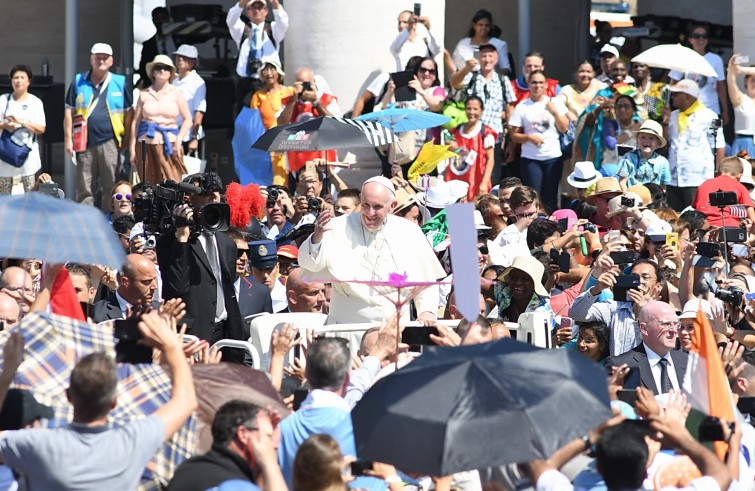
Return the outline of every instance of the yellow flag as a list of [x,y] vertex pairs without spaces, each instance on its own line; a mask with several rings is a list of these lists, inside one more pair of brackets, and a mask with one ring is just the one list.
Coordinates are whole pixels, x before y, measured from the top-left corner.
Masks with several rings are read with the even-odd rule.
[[407,174],[408,179],[412,181],[417,177],[421,175],[427,174],[436,168],[438,164],[445,159],[456,156],[457,155],[449,150],[450,145],[437,145],[427,141],[422,147],[417,157],[410,167]]

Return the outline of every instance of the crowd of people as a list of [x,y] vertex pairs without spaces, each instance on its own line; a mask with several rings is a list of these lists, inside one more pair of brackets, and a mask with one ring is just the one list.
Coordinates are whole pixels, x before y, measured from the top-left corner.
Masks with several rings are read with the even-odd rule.
[[[0,322],[6,332],[0,390],[0,441],[0,487],[11,489],[134,489],[155,452],[186,423],[198,406],[202,388],[194,385],[190,365],[226,363],[256,366],[255,357],[238,350],[213,348],[218,341],[255,339],[250,318],[285,313],[327,315],[326,323],[364,326],[358,347],[287,322],[272,331],[263,370],[290,411],[289,415],[239,399],[222,404],[212,419],[212,448],[181,463],[161,484],[175,490],[240,489],[323,491],[350,488],[399,489],[664,489],[726,490],[755,484],[755,210],[752,172],[755,71],[732,56],[726,74],[720,57],[707,51],[708,30],[704,25],[691,24],[684,38],[719,74],[708,78],[671,72],[654,81],[648,66],[629,62],[601,22],[590,59],[578,63],[572,85],[548,77],[543,53],[532,51],[517,67],[489,11],[474,13],[468,35],[451,51],[442,49],[427,17],[409,9],[398,14],[398,34],[390,47],[398,72],[409,71],[414,98],[399,97],[400,77],[382,73],[358,99],[351,117],[390,106],[448,114],[447,126],[398,134],[402,148],[379,148],[384,171],[350,188],[339,174],[335,151],[272,155],[273,180],[261,186],[223,182],[215,172],[189,173],[183,157],[202,150],[205,87],[197,72],[198,50],[161,31],[170,14],[162,7],[152,13],[158,34],[145,44],[138,93],[132,94],[124,77],[111,72],[114,52],[108,44],[96,43],[91,50],[91,69],[77,75],[66,93],[65,150],[77,163],[77,202],[101,208],[127,258],[119,270],[91,264],[52,264],[38,258],[4,258],[0,275]],[[378,380],[421,357],[424,349],[448,350],[510,338],[524,340],[522,320],[534,315],[545,316],[549,334],[538,342],[543,349],[568,350],[601,366],[614,417],[542,459],[426,477],[397,461],[352,467],[358,454],[350,412]],[[59,429],[36,429],[53,411],[12,386],[24,358],[23,319],[35,311],[48,312],[61,275],[66,275],[92,329],[113,329],[113,322],[136,317],[144,341],[171,376],[172,398],[153,413],[119,428],[108,427],[108,415],[116,404],[117,372],[113,357],[95,352],[77,361],[66,392],[74,420]],[[256,109],[265,129],[322,116],[343,116],[337,97],[310,67],[297,67],[294,86],[286,86],[278,49],[288,32],[289,17],[278,0],[241,0],[228,11],[227,25],[240,53],[236,65],[238,106]],[[712,329],[728,379],[720,381],[735,407],[733,420],[718,422],[726,452],[715,454],[701,442],[686,400],[697,330]],[[46,125],[41,101],[29,93],[32,70],[21,64],[10,71],[14,92],[0,98],[1,129],[28,143],[29,152],[22,164],[0,161],[0,193],[9,195],[16,177],[27,191],[41,190],[51,179],[41,171],[37,141]],[[455,269],[448,210],[458,203],[472,203],[476,237],[476,270]],[[407,170],[426,142],[449,144],[456,155],[416,182],[407,179]],[[144,208],[166,179],[185,196],[156,217]],[[430,332],[422,346],[404,344],[402,334],[412,321]],[[480,312],[464,318],[460,299],[472,296]],[[455,291],[457,278],[471,278],[480,290]],[[6,407],[23,398],[14,411],[20,424],[7,425]],[[736,138],[727,146],[721,126],[733,121]],[[125,173],[119,150],[127,150],[133,171]],[[506,438],[507,428],[487,438]],[[440,69],[449,75],[441,86]]]

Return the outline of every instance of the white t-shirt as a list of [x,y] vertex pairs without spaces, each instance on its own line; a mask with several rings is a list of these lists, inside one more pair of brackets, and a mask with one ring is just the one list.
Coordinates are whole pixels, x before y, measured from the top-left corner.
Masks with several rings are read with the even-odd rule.
[[530,142],[522,143],[522,157],[535,160],[546,160],[562,156],[559,139],[559,135],[553,114],[546,107],[547,102],[551,99],[559,115],[565,115],[568,111],[565,105],[557,98],[543,97],[540,101],[535,102],[528,98],[517,105],[509,122],[509,126],[522,128],[524,134],[540,134],[544,140],[542,145],[538,146]]
[[[369,84],[366,88],[366,90],[373,94],[374,97],[377,98],[384,93],[384,89],[390,78],[390,74],[384,72],[377,75]],[[380,102],[380,100],[376,100],[375,102],[376,106]]]
[[[17,120],[29,122],[36,125],[46,126],[46,122],[43,104],[41,100],[32,94],[28,94],[26,99],[21,102],[14,100],[10,94],[5,94],[0,97],[0,119],[4,119],[8,116],[14,116]],[[36,139],[31,146],[32,149],[23,165],[19,168],[0,160],[0,177],[10,177],[34,175],[41,167],[41,161],[38,143]],[[14,134],[20,137],[25,141],[31,141],[33,135],[27,130],[21,129]],[[8,107],[8,97],[10,97],[10,104]]]
[[[680,136],[678,122],[679,110],[674,110],[671,114],[668,129],[669,153],[668,157],[671,177],[670,185],[682,187],[695,187],[700,185],[706,180],[714,177],[714,159],[711,144],[713,140],[710,129],[712,120],[718,119],[718,115],[708,108],[702,108],[688,117],[688,126]],[[715,148],[723,148],[725,144],[722,128],[718,128],[715,134]]]
[[714,53],[708,51],[704,57],[714,69],[716,73],[716,77],[708,77],[692,73],[686,74],[676,71],[669,71],[669,78],[676,81],[686,78],[693,80],[697,83],[700,89],[698,100],[704,105],[718,115],[722,114],[718,98],[717,83],[725,80],[724,66],[721,57]]
[[[196,112],[206,113],[206,86],[204,80],[196,71],[192,70],[183,80],[177,77],[173,80],[172,84],[182,90],[189,106],[189,110],[193,118]],[[198,130],[197,139],[204,139],[204,132],[201,125]],[[177,120],[179,128],[182,124],[183,120],[179,113]],[[185,137],[184,141],[189,141],[191,136],[191,131]]]

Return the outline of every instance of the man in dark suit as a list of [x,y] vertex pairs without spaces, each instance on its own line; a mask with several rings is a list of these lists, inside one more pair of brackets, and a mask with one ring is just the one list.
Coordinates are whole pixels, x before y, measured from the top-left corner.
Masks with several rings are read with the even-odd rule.
[[[188,326],[187,332],[213,344],[224,338],[240,340],[248,339],[249,334],[245,331],[233,285],[237,252],[235,242],[221,231],[213,233],[206,230],[192,234],[190,226],[177,226],[174,234],[162,234],[157,243],[158,258],[163,282],[163,299],[180,298],[186,303],[186,315],[183,320]],[[192,207],[199,207],[211,203],[219,203],[223,186],[218,176],[211,173],[203,177],[199,175],[191,175],[184,181],[202,188],[201,192],[190,196],[190,205],[177,206],[173,211],[174,217],[180,224],[195,219]],[[224,360],[231,361],[224,353]]]
[[625,387],[638,384],[652,391],[656,395],[667,393],[670,390],[680,390],[683,384],[687,366],[688,356],[686,352],[676,349],[676,342],[678,334],[679,321],[673,307],[669,304],[658,301],[650,301],[640,310],[639,323],[642,343],[629,351],[607,359],[607,366],[620,366],[625,364],[630,368],[634,367],[639,369],[639,381],[626,380]]
[[234,284],[242,317],[245,318],[250,315],[258,314],[263,312],[272,313],[272,302],[269,289],[265,285],[255,282],[252,277],[247,277],[249,273],[249,255],[250,251],[248,241],[248,235],[241,231],[236,229],[227,231],[227,235],[233,239],[237,248],[236,271],[236,277]]
[[118,277],[119,281],[119,288],[107,297],[95,303],[92,308],[92,320],[96,323],[116,319],[125,319],[128,311],[135,306],[139,306],[152,304],[157,285],[157,272],[154,263],[141,254],[129,254],[125,263]]
[[171,55],[182,43],[182,39],[172,35],[167,35],[163,33],[163,24],[170,22],[170,11],[165,7],[157,7],[151,11],[153,23],[157,30],[156,34],[152,37],[146,40],[142,45],[141,57],[138,71],[143,88],[149,87],[151,83],[146,70],[146,64],[152,61],[156,55],[161,54]]

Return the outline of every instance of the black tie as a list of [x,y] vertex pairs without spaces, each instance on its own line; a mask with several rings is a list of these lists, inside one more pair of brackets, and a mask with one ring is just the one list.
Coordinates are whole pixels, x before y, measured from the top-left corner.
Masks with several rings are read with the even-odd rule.
[[660,394],[665,394],[674,388],[673,387],[668,372],[668,365],[669,361],[665,358],[661,358],[658,363],[659,363],[661,369],[660,382],[661,380]]

